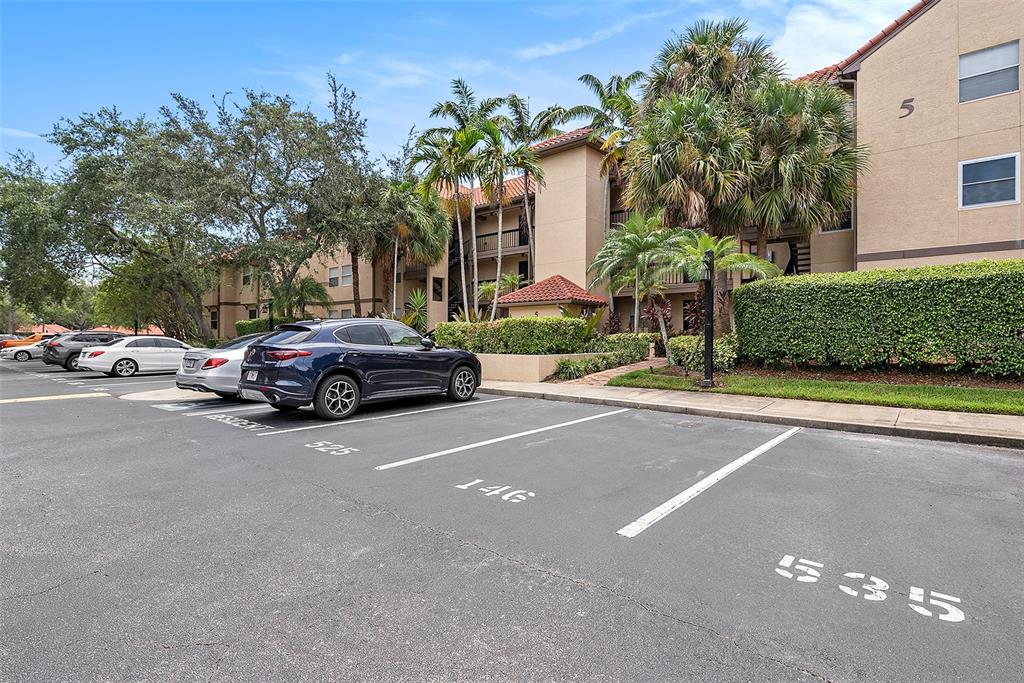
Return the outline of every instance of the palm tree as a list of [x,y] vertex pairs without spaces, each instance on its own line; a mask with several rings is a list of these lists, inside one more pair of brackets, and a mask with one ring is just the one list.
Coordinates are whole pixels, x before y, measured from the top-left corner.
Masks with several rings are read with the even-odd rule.
[[[531,117],[528,99],[513,93],[504,98],[510,114],[496,117],[496,121],[503,130],[511,144],[529,147],[548,138],[557,133],[557,126],[575,117],[570,111],[558,105],[551,106]],[[543,183],[543,176],[540,172],[540,168],[519,167],[523,180],[524,193],[523,210],[526,218],[529,246],[529,277],[533,277],[535,265],[535,237],[529,198],[530,176],[533,172],[536,187]]]
[[319,282],[309,275],[295,280],[286,280],[273,285],[272,293],[273,299],[273,308],[280,314],[293,318],[296,308],[304,318],[309,306],[314,305],[329,309],[332,301],[323,283]]
[[[538,177],[542,176],[536,153],[532,151],[528,145],[520,144],[511,149],[506,148],[501,130],[496,123],[488,121],[481,124],[481,129],[484,134],[483,148],[479,154],[477,173],[480,177],[485,194],[491,202],[496,204],[498,215],[496,270],[497,277],[501,277],[503,230],[503,211],[507,200],[505,180],[510,171],[514,169],[521,169]],[[492,305],[490,319],[494,320],[496,313],[496,307]]]
[[[461,79],[454,79],[451,84],[454,99],[436,103],[429,114],[433,118],[446,118],[451,120],[453,125],[446,128],[437,128],[426,131],[429,133],[440,130],[450,135],[457,131],[465,131],[477,129],[503,104],[502,98],[488,98],[478,100],[473,90]],[[466,168],[470,182],[470,222],[471,242],[473,249],[473,272],[474,312],[479,315],[479,302],[478,287],[479,283],[478,262],[476,255],[476,219],[474,186],[476,178],[476,164],[470,149],[470,155],[466,160]]]
[[499,286],[500,294],[506,294],[517,290],[523,287],[529,280],[518,273],[503,273],[499,279]]
[[591,287],[608,280],[613,294],[630,285],[633,289],[634,331],[638,330],[640,318],[640,303],[649,280],[659,273],[670,262],[671,256],[669,249],[672,236],[671,232],[663,227],[663,214],[658,212],[650,215],[635,213],[623,224],[615,224],[596,255],[588,270],[595,274]]
[[479,283],[477,297],[489,303],[492,313],[489,317],[492,321],[494,319],[493,312],[496,308],[497,299],[499,295],[498,282],[492,281]]
[[410,167],[422,164],[424,168],[424,184],[434,187],[451,196],[448,206],[454,213],[456,221],[456,238],[459,254],[463,311],[469,311],[469,302],[466,278],[466,252],[462,236],[463,181],[468,176],[473,149],[482,138],[482,134],[476,127],[449,131],[435,130],[420,137],[410,159]]
[[700,91],[730,99],[741,99],[761,82],[782,79],[783,65],[772,52],[769,44],[762,36],[750,40],[744,36],[748,25],[742,20],[733,18],[721,21],[701,20],[687,28],[685,32],[666,41],[650,70],[650,75],[644,89],[643,109],[650,110],[659,98],[672,94],[685,95]]
[[[579,105],[570,109],[568,113],[574,117],[590,118],[591,139],[601,144],[602,160],[600,172],[605,179],[603,203],[604,209],[603,237],[607,237],[611,227],[610,187],[613,180],[621,180],[620,165],[625,156],[625,150],[631,137],[637,103],[630,90],[647,75],[639,70],[624,76],[612,74],[604,84],[593,74],[582,74],[578,80],[592,92],[598,101],[597,105]],[[614,314],[614,294],[609,290],[609,312]]]
[[381,210],[393,227],[389,241],[392,253],[385,267],[385,283],[384,300],[391,299],[391,312],[397,310],[397,276],[400,254],[415,262],[430,265],[444,257],[446,240],[450,227],[449,219],[441,204],[440,196],[435,189],[410,180],[392,181],[384,190],[381,197]]
[[816,84],[780,81],[763,85],[748,98],[747,112],[752,138],[751,180],[735,204],[735,222],[757,226],[757,255],[764,257],[767,253],[767,239],[778,235],[784,224],[790,224],[806,234],[839,224],[852,203],[857,176],[866,166],[867,150],[856,143],[854,122],[850,112],[849,96],[837,88]]

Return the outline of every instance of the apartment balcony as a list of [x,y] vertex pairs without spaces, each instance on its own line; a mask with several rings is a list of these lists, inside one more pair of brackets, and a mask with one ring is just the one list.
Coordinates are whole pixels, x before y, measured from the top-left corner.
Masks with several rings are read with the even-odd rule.
[[[514,228],[503,232],[501,236],[501,246],[503,256],[529,253],[529,235],[525,229]],[[476,254],[479,259],[496,257],[498,246],[498,232],[477,235],[476,244]]]
[[613,228],[617,224],[625,223],[633,212],[628,209],[618,209],[616,210],[612,210],[610,214],[610,223]]
[[402,272],[402,279],[406,281],[413,280],[426,280],[427,272],[427,267],[422,264],[406,264]]
[[[699,283],[688,279],[684,274],[665,274],[660,278],[666,294],[696,292],[698,288]],[[618,296],[632,296],[633,288],[629,287],[619,291]]]

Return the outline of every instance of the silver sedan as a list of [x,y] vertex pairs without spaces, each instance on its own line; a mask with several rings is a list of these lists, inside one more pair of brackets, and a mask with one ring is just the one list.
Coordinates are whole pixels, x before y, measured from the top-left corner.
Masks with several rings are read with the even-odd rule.
[[3,349],[0,353],[0,359],[9,360],[25,361],[42,358],[43,348],[52,340],[48,338],[37,343],[27,346],[20,346]]
[[176,386],[181,389],[214,393],[224,398],[235,398],[241,371],[241,363],[248,346],[268,333],[257,333],[239,337],[212,349],[194,349],[186,353],[176,374]]

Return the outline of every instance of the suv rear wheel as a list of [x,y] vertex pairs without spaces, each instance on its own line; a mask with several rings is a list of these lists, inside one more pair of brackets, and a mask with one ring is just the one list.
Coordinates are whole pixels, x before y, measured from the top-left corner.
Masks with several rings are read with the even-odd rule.
[[316,414],[323,419],[332,420],[337,420],[346,418],[356,411],[360,402],[360,390],[357,382],[345,375],[332,375],[322,381],[317,388],[314,398],[313,405]]
[[79,371],[78,360],[78,354],[73,354],[66,360],[64,364],[64,368],[68,371]]

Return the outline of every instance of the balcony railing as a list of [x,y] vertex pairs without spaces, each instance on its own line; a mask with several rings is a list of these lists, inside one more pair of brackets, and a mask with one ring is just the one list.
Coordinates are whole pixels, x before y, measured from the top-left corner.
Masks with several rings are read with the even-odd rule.
[[610,221],[612,228],[618,223],[625,223],[633,212],[627,209],[611,210],[610,217]]
[[[525,250],[529,245],[529,239],[528,232],[524,229],[514,229],[507,231],[503,231],[501,235],[501,244],[503,252],[511,253]],[[482,235],[478,235],[476,241],[476,250],[477,254],[497,253],[498,244],[498,232]]]

